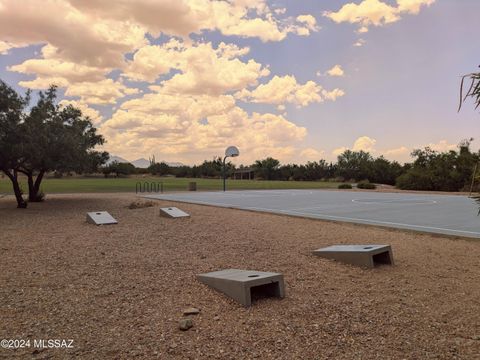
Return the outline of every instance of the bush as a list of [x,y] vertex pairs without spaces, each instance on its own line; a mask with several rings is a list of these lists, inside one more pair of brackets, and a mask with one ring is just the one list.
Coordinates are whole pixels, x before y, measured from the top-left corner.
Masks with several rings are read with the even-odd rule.
[[376,189],[376,185],[367,181],[362,181],[357,184],[357,188],[362,189]]
[[338,189],[352,189],[352,185],[350,184],[340,184],[338,187]]

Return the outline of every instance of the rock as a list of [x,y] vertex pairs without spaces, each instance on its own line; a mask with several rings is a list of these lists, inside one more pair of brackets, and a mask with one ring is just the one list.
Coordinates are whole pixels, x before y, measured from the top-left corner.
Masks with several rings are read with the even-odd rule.
[[213,319],[213,320],[218,321],[220,320],[220,317],[219,316],[215,316]]
[[183,311],[183,314],[186,315],[195,315],[199,314],[200,310],[196,308],[192,307],[190,308],[188,308]]
[[189,318],[185,318],[187,319],[181,319],[179,323],[179,326],[180,330],[185,331],[193,327],[193,321]]

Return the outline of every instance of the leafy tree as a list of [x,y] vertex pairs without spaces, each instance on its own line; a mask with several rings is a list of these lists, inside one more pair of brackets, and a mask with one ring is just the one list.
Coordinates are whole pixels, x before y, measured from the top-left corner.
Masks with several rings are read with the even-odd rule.
[[[181,167],[174,168],[172,172],[177,177],[182,178],[191,176],[192,177],[198,177],[198,176],[197,172],[195,175],[190,175],[191,173],[191,168],[188,166],[179,166]],[[196,166],[193,168],[197,168]]]
[[11,179],[18,207],[26,207],[18,181],[18,173],[24,173],[27,177],[29,192],[29,201],[39,201],[43,198],[40,192],[40,186],[45,173],[49,171],[63,172],[72,171],[80,173],[96,169],[98,165],[106,161],[109,155],[105,152],[98,152],[91,150],[97,145],[101,145],[104,141],[102,136],[96,134],[96,130],[88,117],[82,117],[81,111],[71,106],[61,108],[55,104],[56,96],[56,89],[53,85],[45,92],[40,92],[38,101],[29,111],[25,111],[30,99],[30,92],[23,98],[1,80],[0,83],[0,169]]
[[265,180],[273,180],[276,178],[277,172],[279,168],[280,162],[276,159],[269,157],[263,160],[257,160],[253,166],[254,172],[256,177],[259,177]]
[[28,203],[23,199],[22,192],[18,180],[18,168],[25,162],[25,157],[23,135],[20,127],[24,118],[24,110],[29,101],[29,91],[25,97],[21,97],[10,87],[0,79],[0,170],[11,180],[18,208],[26,208]]
[[155,163],[151,164],[148,168],[148,172],[154,175],[158,175],[161,176],[169,174],[171,171],[171,169],[169,165],[164,162],[160,162],[162,163]]
[[458,152],[451,151],[440,153],[429,148],[413,150],[412,155],[415,159],[410,168],[402,175],[397,178],[396,186],[402,189],[419,190],[452,191],[458,191],[467,188],[473,173],[474,165],[479,161],[479,154],[471,153],[469,146],[471,139],[460,143]]
[[43,196],[40,192],[40,186],[44,176],[48,171],[84,173],[92,171],[107,160],[108,154],[104,152],[99,152],[91,150],[97,145],[102,145],[104,141],[103,137],[97,133],[88,117],[83,117],[80,110],[71,106],[61,108],[56,103],[56,87],[52,86],[45,92],[40,92],[37,104],[33,106],[21,125],[24,146],[25,160],[17,169],[27,176],[29,191],[29,202],[41,201]]
[[402,166],[398,162],[394,161],[392,162],[386,159],[382,155],[372,161],[370,164],[369,176],[369,180],[375,183],[394,185],[398,176],[402,174],[403,170]]
[[370,164],[373,160],[372,156],[368,153],[363,151],[354,152],[356,151],[346,150],[342,154],[338,156],[337,167],[337,173],[336,175],[348,180],[352,179],[359,180],[369,179],[370,175]]

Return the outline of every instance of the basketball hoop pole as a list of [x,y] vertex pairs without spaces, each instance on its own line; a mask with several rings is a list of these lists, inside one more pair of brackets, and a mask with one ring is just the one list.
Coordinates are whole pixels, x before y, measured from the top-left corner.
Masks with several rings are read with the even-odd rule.
[[226,189],[226,158],[229,156],[225,156],[223,159],[223,190],[225,193]]
[[235,157],[239,156],[239,152],[238,148],[234,146],[229,146],[225,151],[225,156],[223,159],[223,190],[225,193],[226,189],[226,158],[229,157]]

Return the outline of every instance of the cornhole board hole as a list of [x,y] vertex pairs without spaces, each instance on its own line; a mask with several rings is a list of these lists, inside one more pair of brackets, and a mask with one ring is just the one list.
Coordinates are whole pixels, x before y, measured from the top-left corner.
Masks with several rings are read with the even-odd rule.
[[229,269],[218,271],[197,275],[197,279],[201,282],[225,294],[244,306],[247,307],[251,306],[252,299],[267,297],[275,297],[284,298],[285,294],[283,275],[279,273],[254,271],[249,270]]
[[104,211],[100,211],[96,212],[88,212],[87,215],[87,222],[97,225],[101,225],[116,224],[118,223],[117,220],[112,217],[108,212]]
[[160,216],[170,218],[175,218],[190,217],[190,215],[179,209],[175,207],[169,207],[167,208],[160,208]]
[[341,262],[363,267],[372,268],[376,266],[385,264],[392,265],[394,264],[392,251],[390,245],[335,245],[313,251],[313,254],[324,258],[336,260]]

